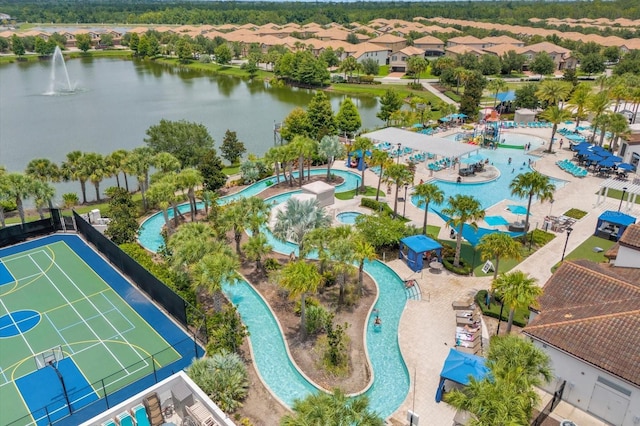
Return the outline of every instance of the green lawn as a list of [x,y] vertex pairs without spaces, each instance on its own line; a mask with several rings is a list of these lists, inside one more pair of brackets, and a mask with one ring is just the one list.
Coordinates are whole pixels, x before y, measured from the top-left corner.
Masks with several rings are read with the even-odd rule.
[[234,165],[236,166],[228,166],[223,168],[222,171],[225,175],[229,176],[237,174],[240,172],[240,166],[238,165]]
[[[340,200],[348,200],[352,199],[356,196],[355,189],[353,189],[348,191],[336,193],[335,197]],[[366,191],[365,192],[365,196],[375,197],[377,188],[372,187],[368,186],[365,186]],[[383,191],[379,191],[379,196],[385,197]],[[364,195],[359,192],[358,195]]]
[[438,97],[434,95],[430,92],[425,90],[413,90],[404,84],[397,84],[393,85],[389,84],[382,85],[376,84],[356,84],[341,83],[332,85],[326,90],[337,93],[352,94],[362,96],[373,96],[378,97],[383,96],[386,91],[390,89],[396,90],[402,98],[406,98],[412,95],[421,97],[432,104],[436,104],[440,101]]
[[[620,200],[622,196],[622,191],[615,189],[609,189],[607,195],[608,198],[612,198],[618,200]],[[640,204],[640,198],[636,198],[635,203],[636,204]],[[627,200],[629,196],[629,193],[625,193],[625,200]]]
[[[609,261],[604,255],[605,252],[613,246],[615,242],[595,236],[591,236],[572,251],[565,256],[565,260],[571,260],[584,259],[598,263]],[[552,272],[554,272],[560,265],[559,261],[557,264],[552,267]],[[594,250],[597,247],[603,249],[602,251]]]

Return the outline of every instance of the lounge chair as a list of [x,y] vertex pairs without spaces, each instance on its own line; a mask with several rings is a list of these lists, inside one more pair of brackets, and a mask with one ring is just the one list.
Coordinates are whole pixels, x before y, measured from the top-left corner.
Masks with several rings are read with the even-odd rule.
[[123,412],[117,415],[118,422],[120,426],[135,426],[135,422],[134,422],[133,418],[129,412]]
[[139,404],[131,409],[132,413],[138,426],[151,426],[149,421],[145,407],[141,404]]
[[161,405],[158,395],[155,392],[148,395],[143,399],[143,403],[147,411],[148,420],[149,420],[152,426],[160,426],[164,424],[164,420],[162,412]]
[[112,419],[108,419],[108,420],[102,423],[101,426],[117,426],[114,420]]
[[472,301],[458,301],[460,300],[452,302],[452,308],[455,310],[469,310],[474,308],[474,305]]

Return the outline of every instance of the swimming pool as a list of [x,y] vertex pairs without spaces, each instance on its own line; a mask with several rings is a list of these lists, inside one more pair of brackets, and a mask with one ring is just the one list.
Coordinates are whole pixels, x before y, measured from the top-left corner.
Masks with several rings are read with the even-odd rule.
[[[403,402],[409,390],[410,377],[400,351],[398,340],[399,321],[406,303],[406,296],[402,279],[381,261],[365,262],[364,269],[378,284],[378,298],[374,306],[383,320],[383,325],[374,329],[373,318],[369,318],[366,333],[366,346],[372,369],[372,383],[365,393],[369,398],[371,408],[385,418],[393,414]],[[223,291],[237,307],[248,330],[254,359],[259,373],[269,388],[282,401],[290,407],[295,398],[301,398],[318,390],[295,367],[289,358],[280,328],[268,306],[252,286],[243,280],[234,285],[224,284]],[[157,251],[162,243],[161,231],[164,221],[161,212],[146,220],[139,232],[139,241],[147,249]],[[287,254],[297,250],[297,244],[276,240],[266,228],[265,233],[274,251]],[[359,185],[360,177],[351,172],[336,170],[336,174],[345,178],[342,191]],[[220,198],[219,203],[229,202],[229,198],[237,199],[242,194],[255,195],[269,186],[259,182],[256,189],[251,186],[236,195]],[[300,191],[295,190],[269,198],[268,202],[279,204]],[[183,205],[184,211],[188,211],[188,205]]]
[[[138,240],[141,245],[147,249],[154,252],[158,252],[164,243],[161,233],[162,229],[165,224],[162,212],[159,212],[145,219],[140,227],[138,233]],[[219,204],[226,204],[236,200],[242,197],[249,197],[254,196],[268,188],[276,182],[276,177],[271,177],[262,180],[251,185],[236,193],[222,197],[218,201]],[[339,170],[332,170],[332,173],[344,179],[343,182],[335,187],[335,192],[344,192],[353,189],[360,184],[361,179],[360,175],[349,171]],[[311,169],[311,175],[326,175],[327,169]],[[185,203],[178,206],[178,210],[182,213],[189,213],[189,204]],[[173,218],[173,211],[171,208],[168,213],[170,218]],[[204,204],[199,201],[197,208],[202,209]],[[298,172],[293,172],[294,177],[298,177]],[[295,193],[301,190],[294,190]]]
[[[481,148],[479,152],[471,157],[480,160],[488,159],[490,164],[497,168],[500,174],[496,179],[488,182],[466,183],[460,183],[438,180],[433,181],[445,193],[445,201],[450,196],[457,194],[472,196],[477,199],[485,210],[506,199],[515,203],[521,203],[527,199],[512,196],[509,186],[514,177],[521,173],[525,173],[533,170],[529,165],[529,160],[534,164],[538,157],[517,149],[500,148],[495,150]],[[504,139],[508,138],[507,143],[519,144],[532,143],[532,148],[543,144],[544,140],[533,136],[513,134],[504,134]],[[550,178],[551,182],[558,188],[562,187],[566,181]],[[449,206],[446,202],[438,206],[430,205],[430,209],[440,210]],[[420,197],[412,196],[411,201],[416,207]],[[451,135],[446,138],[455,140],[455,135]],[[465,157],[460,162],[468,162]],[[419,208],[424,209],[424,205]]]
[[352,225],[356,223],[356,218],[362,214],[363,213],[355,212],[341,212],[336,215],[336,218],[340,223]]

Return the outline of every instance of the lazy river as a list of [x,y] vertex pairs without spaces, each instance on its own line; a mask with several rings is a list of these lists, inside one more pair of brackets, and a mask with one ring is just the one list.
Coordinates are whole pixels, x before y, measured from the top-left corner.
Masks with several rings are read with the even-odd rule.
[[[406,303],[406,296],[402,279],[382,262],[374,261],[365,263],[364,270],[377,282],[378,296],[374,306],[384,321],[383,327],[374,327],[372,316],[368,321],[365,335],[367,350],[372,369],[373,380],[365,393],[369,398],[371,408],[385,418],[393,414],[400,406],[408,393],[410,380],[398,343],[398,332],[399,322]],[[246,282],[241,280],[234,285],[224,285],[222,289],[237,308],[248,330],[255,364],[262,379],[276,397],[288,406],[292,405],[294,400],[318,391],[317,387],[301,374],[290,358],[280,327],[269,307],[259,294]],[[163,241],[160,233],[165,221],[161,213],[157,213],[146,220],[139,229],[139,241],[146,248],[155,252],[161,248]],[[217,202],[224,204],[242,197],[253,196],[268,188],[273,177],[254,184],[237,193],[221,198]],[[360,183],[360,176],[349,171],[333,170],[334,174],[344,178],[344,182],[336,187],[336,193],[351,189]],[[285,243],[276,240],[268,230],[266,234],[275,251],[286,254],[297,250],[297,246],[289,242]],[[292,191],[268,199],[277,203],[283,202],[297,191]],[[311,175],[326,174],[326,169],[313,169]],[[190,207],[186,204],[179,207],[181,211],[187,212]]]

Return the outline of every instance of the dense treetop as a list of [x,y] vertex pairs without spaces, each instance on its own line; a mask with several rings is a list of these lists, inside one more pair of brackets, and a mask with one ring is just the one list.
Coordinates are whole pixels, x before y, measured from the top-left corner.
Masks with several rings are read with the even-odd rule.
[[513,24],[525,24],[529,18],[621,18],[640,19],[640,4],[637,0],[593,1],[583,2],[508,1],[492,2],[484,1],[457,3],[455,8],[451,2],[365,2],[343,3],[273,2],[244,2],[222,1],[198,2],[117,0],[109,1],[0,0],[0,11],[9,14],[19,22],[62,23],[101,23],[156,24],[219,24],[230,23],[241,24],[249,22],[259,25],[267,23],[284,24],[289,22],[326,24],[332,22],[347,24],[355,21],[364,23],[377,18],[392,18],[408,20],[419,16],[427,18],[434,17],[480,20]]

